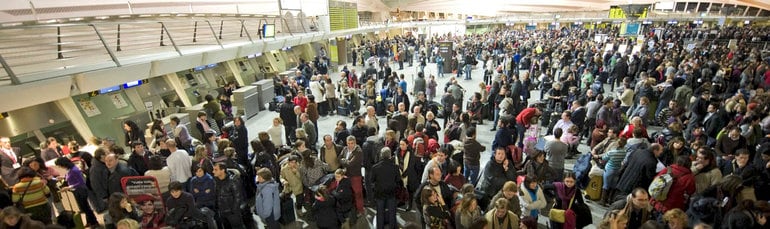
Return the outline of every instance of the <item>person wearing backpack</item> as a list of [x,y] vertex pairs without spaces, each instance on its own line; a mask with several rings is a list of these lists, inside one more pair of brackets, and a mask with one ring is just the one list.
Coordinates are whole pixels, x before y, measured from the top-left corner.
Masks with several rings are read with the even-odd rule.
[[[688,197],[693,196],[696,190],[695,182],[695,178],[690,169],[691,165],[691,162],[688,155],[680,155],[675,159],[675,163],[659,172],[655,179],[657,180],[668,174],[673,179],[667,185],[668,193],[661,195],[651,191],[650,194],[651,203],[657,212],[665,212],[674,208],[685,209],[688,205]],[[652,190],[657,181],[653,181],[650,188]],[[663,191],[667,190],[663,187]]]

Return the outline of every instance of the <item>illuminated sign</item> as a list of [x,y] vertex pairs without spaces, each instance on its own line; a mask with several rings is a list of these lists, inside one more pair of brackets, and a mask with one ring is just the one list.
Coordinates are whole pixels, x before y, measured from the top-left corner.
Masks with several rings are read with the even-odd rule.
[[275,24],[263,24],[262,27],[262,36],[265,38],[274,38],[275,36]]
[[612,19],[625,19],[629,16],[631,16],[635,18],[646,18],[648,13],[648,7],[641,8],[643,9],[640,13],[630,14],[629,12],[625,12],[620,6],[611,6],[609,12],[609,18]]

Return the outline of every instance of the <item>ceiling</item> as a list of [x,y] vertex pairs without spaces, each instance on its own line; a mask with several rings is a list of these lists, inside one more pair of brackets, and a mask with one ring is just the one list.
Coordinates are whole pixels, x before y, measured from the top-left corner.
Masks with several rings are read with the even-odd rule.
[[[402,11],[422,11],[452,13],[491,16],[527,12],[554,12],[577,11],[589,11],[608,10],[611,5],[634,4],[652,4],[663,1],[672,2],[675,0],[379,0],[394,11],[398,9]],[[770,0],[714,0],[701,2],[725,3],[751,6],[767,10],[770,10]],[[687,1],[680,0],[676,2],[688,2]],[[690,2],[697,2],[697,0],[691,0]]]

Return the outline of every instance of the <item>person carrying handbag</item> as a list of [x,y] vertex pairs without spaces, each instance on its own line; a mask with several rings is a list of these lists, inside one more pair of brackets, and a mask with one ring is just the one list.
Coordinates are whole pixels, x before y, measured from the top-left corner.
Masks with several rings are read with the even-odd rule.
[[49,188],[43,182],[41,178],[37,176],[37,173],[28,167],[21,167],[18,171],[19,182],[12,187],[12,200],[17,208],[30,215],[32,219],[42,222],[47,225],[52,223],[51,206],[47,198],[51,193]]
[[591,211],[585,203],[580,190],[576,185],[576,175],[572,172],[566,172],[562,182],[554,182],[553,184],[556,195],[556,199],[549,213],[550,224],[551,228],[582,228],[592,223]]

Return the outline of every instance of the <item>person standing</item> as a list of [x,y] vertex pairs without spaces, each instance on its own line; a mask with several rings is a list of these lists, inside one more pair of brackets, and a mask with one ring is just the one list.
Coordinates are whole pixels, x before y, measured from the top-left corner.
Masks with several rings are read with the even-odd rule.
[[356,137],[352,136],[348,136],[346,140],[346,146],[341,153],[341,163],[346,170],[347,176],[350,180],[354,196],[356,209],[359,215],[363,215],[365,213],[363,203],[363,178],[361,172],[363,157],[362,149],[356,144]]
[[66,170],[65,180],[67,181],[67,186],[62,187],[59,191],[72,191],[79,209],[86,215],[87,227],[92,226],[96,226],[99,224],[95,215],[88,202],[88,191],[84,177],[84,176],[80,169],[76,166],[67,158],[62,157],[55,160],[55,165]]
[[374,197],[376,199],[377,207],[376,225],[378,229],[385,228],[386,222],[393,228],[395,228],[397,223],[396,218],[396,211],[397,203],[395,195],[397,187],[402,184],[400,177],[400,172],[398,167],[392,159],[392,151],[388,148],[382,148],[380,151],[380,161],[372,167],[371,181],[373,185]]
[[261,168],[257,173],[257,180],[259,193],[256,198],[256,212],[269,229],[274,229],[281,228],[277,221],[281,216],[279,192],[278,183],[273,179],[272,172],[266,168]]
[[241,195],[241,191],[238,184],[238,180],[231,178],[227,173],[227,166],[223,163],[218,163],[214,165],[213,173],[215,178],[216,211],[220,223],[226,228],[240,228],[245,229],[241,215],[241,209],[240,207],[243,202]]
[[183,184],[183,186],[187,187],[187,182],[190,177],[192,177],[191,167],[192,165],[192,160],[186,151],[177,148],[175,140],[170,139],[165,142],[170,151],[172,152],[166,160],[168,168],[171,170],[171,181],[177,181]]
[[2,154],[0,154],[0,170],[2,175],[2,179],[8,187],[10,187],[16,184],[18,180],[15,173],[17,169],[21,167],[21,158],[19,153],[19,149],[11,146],[10,138],[6,137],[0,137],[0,151],[2,151]]

